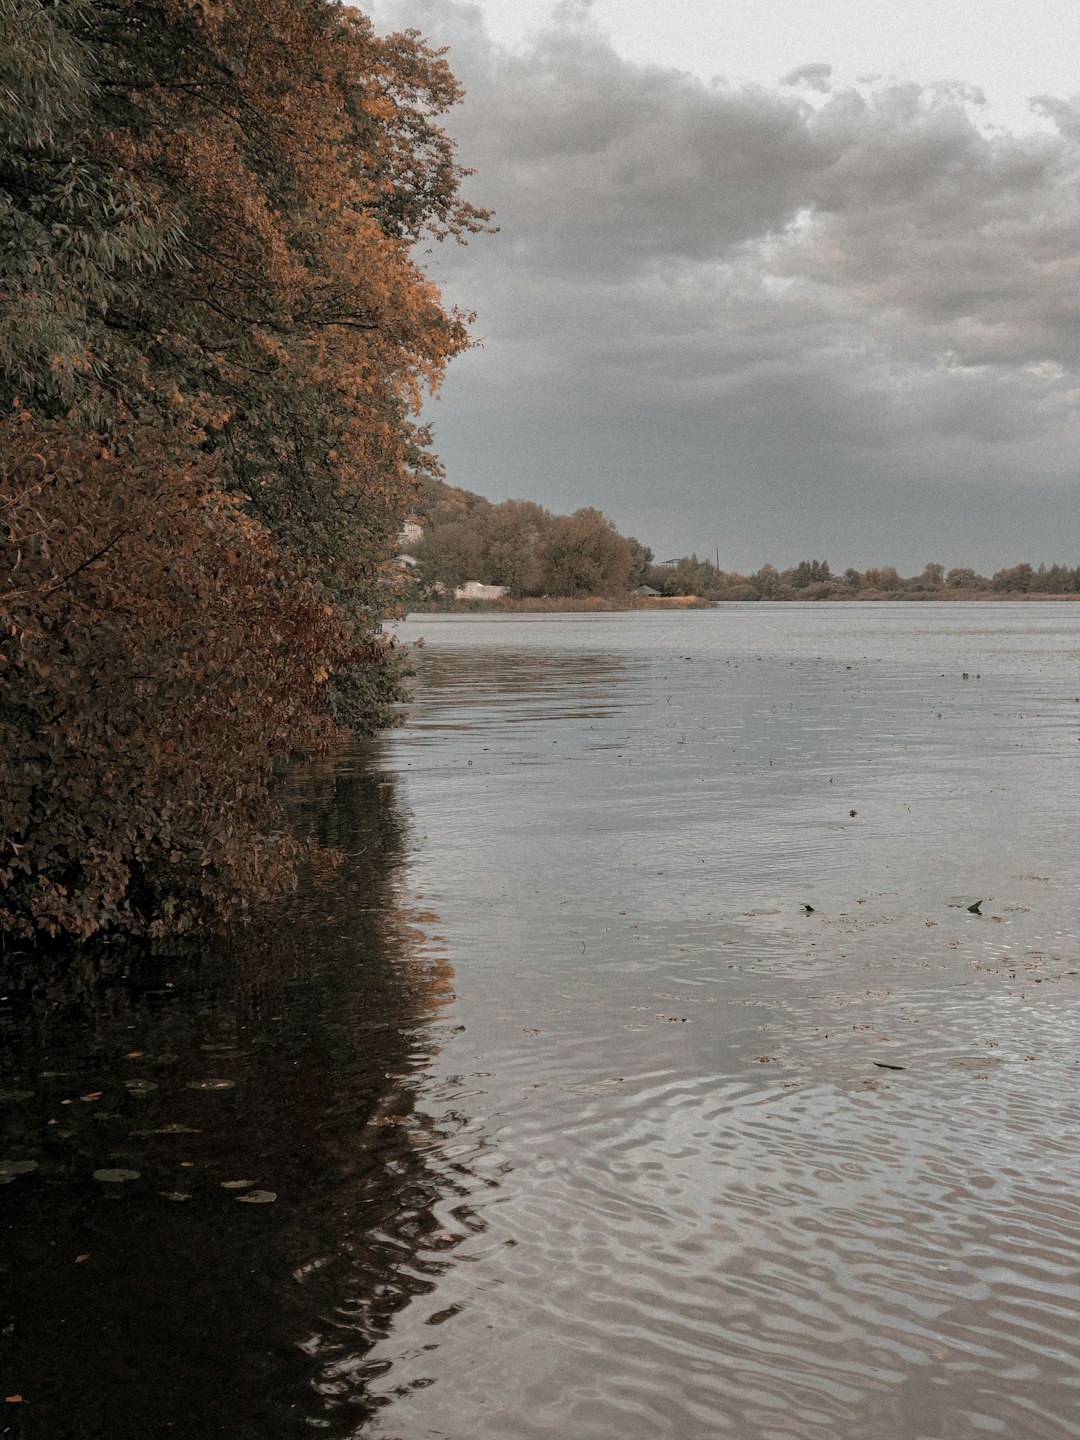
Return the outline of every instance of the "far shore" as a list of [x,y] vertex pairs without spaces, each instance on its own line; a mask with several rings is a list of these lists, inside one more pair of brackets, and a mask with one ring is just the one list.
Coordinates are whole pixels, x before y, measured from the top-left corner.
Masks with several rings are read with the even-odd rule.
[[495,600],[446,600],[407,602],[408,615],[448,613],[574,613],[706,609],[738,603],[759,603],[902,602],[915,604],[942,602],[1080,602],[1080,593],[1059,593],[980,591],[941,588],[937,590],[845,593],[723,597],[709,600],[698,596],[635,596],[615,597],[601,596],[504,598]]

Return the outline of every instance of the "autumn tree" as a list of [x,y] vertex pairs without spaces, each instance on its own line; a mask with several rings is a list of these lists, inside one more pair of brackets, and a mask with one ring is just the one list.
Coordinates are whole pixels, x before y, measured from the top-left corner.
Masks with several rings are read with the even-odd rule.
[[483,576],[491,583],[507,586],[513,597],[541,594],[546,580],[543,555],[543,546],[554,522],[552,515],[536,503],[512,500],[488,507],[481,516],[479,529],[482,548],[481,564]]
[[466,580],[477,578],[483,571],[481,538],[474,527],[465,521],[453,521],[441,526],[429,528],[420,543],[415,547],[416,555],[425,584],[431,586],[438,584],[451,588],[462,585]]
[[[155,930],[236,910],[245,894],[287,879],[292,851],[269,801],[273,767],[288,754],[327,742],[333,722],[370,727],[381,722],[397,682],[377,637],[393,538],[419,478],[435,467],[417,417],[423,397],[467,343],[467,317],[445,308],[413,256],[421,238],[467,237],[487,218],[459,198],[460,169],[438,119],[461,93],[443,58],[413,33],[378,38],[365,15],[327,0],[0,0],[0,393],[6,412],[0,474],[0,628],[4,636],[0,723],[6,765],[0,781],[0,928],[86,935],[105,925]],[[193,836],[218,805],[226,851],[200,849]]]
[[1003,569],[995,573],[990,582],[992,589],[1005,592],[1026,593],[1037,588],[1035,581],[1035,573],[1031,565],[1026,562],[1015,566]]
[[626,592],[633,558],[628,542],[598,509],[586,507],[555,520],[542,544],[541,554],[546,592],[555,595],[614,595]]

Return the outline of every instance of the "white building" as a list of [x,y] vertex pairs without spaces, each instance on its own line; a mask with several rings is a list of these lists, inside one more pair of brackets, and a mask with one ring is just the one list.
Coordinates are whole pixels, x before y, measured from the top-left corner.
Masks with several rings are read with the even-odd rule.
[[490,585],[474,580],[470,580],[454,590],[455,599],[500,599],[509,593],[509,587],[501,585]]

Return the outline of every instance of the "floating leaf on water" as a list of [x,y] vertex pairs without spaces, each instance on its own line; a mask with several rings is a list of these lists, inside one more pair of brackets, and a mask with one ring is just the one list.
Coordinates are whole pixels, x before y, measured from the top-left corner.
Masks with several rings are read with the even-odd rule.
[[187,1088],[205,1091],[220,1091],[235,1087],[235,1081],[227,1079],[207,1079],[205,1080],[187,1082]]
[[202,1133],[200,1129],[176,1122],[150,1129],[138,1130],[129,1132],[132,1137],[141,1138],[159,1135],[174,1135]]
[[246,1189],[256,1184],[253,1181],[244,1179],[221,1182],[222,1188],[234,1190]]
[[130,1092],[134,1094],[147,1094],[159,1088],[157,1082],[143,1079],[129,1079],[124,1082],[125,1088]]
[[140,1172],[133,1170],[121,1168],[106,1168],[93,1171],[93,1178],[104,1183],[120,1183],[140,1178]]
[[0,1103],[5,1102],[9,1102],[13,1103],[28,1100],[33,1098],[35,1092],[31,1090],[6,1089],[0,1091]]
[[191,1197],[189,1193],[181,1192],[158,1192],[162,1197],[175,1202],[183,1202],[189,1200]]
[[33,1160],[0,1160],[0,1184],[7,1184],[18,1175],[29,1173],[38,1169],[38,1162]]
[[253,1190],[248,1193],[235,1196],[236,1200],[243,1203],[262,1204],[270,1203],[276,1200],[276,1193],[264,1190]]
[[92,1092],[79,1096],[80,1100],[87,1103],[99,1100],[104,1092]]

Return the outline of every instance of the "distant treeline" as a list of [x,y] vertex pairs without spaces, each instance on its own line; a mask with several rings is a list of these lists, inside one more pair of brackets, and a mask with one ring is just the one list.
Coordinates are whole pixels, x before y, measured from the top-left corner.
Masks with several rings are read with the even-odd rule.
[[470,580],[507,587],[510,598],[625,597],[643,584],[665,597],[692,595],[718,601],[932,598],[988,598],[1001,594],[1080,595],[1080,566],[1017,564],[986,577],[972,569],[928,563],[919,574],[905,578],[892,565],[833,573],[827,561],[805,560],[783,570],[766,563],[750,575],[725,570],[694,555],[658,565],[651,550],[633,537],[624,537],[598,509],[583,508],[570,515],[555,515],[534,502],[509,500],[496,505],[479,495],[429,479],[423,482],[416,514],[423,527],[423,538],[409,550],[418,563],[406,582],[412,601],[450,591]]
[[585,507],[568,516],[554,515],[534,502],[512,501],[494,504],[479,495],[424,478],[416,513],[424,528],[423,538],[409,549],[419,563],[409,586],[421,597],[459,586],[470,580],[507,587],[513,598],[548,596],[623,596],[647,580],[654,555],[634,538],[622,536],[599,510]]

